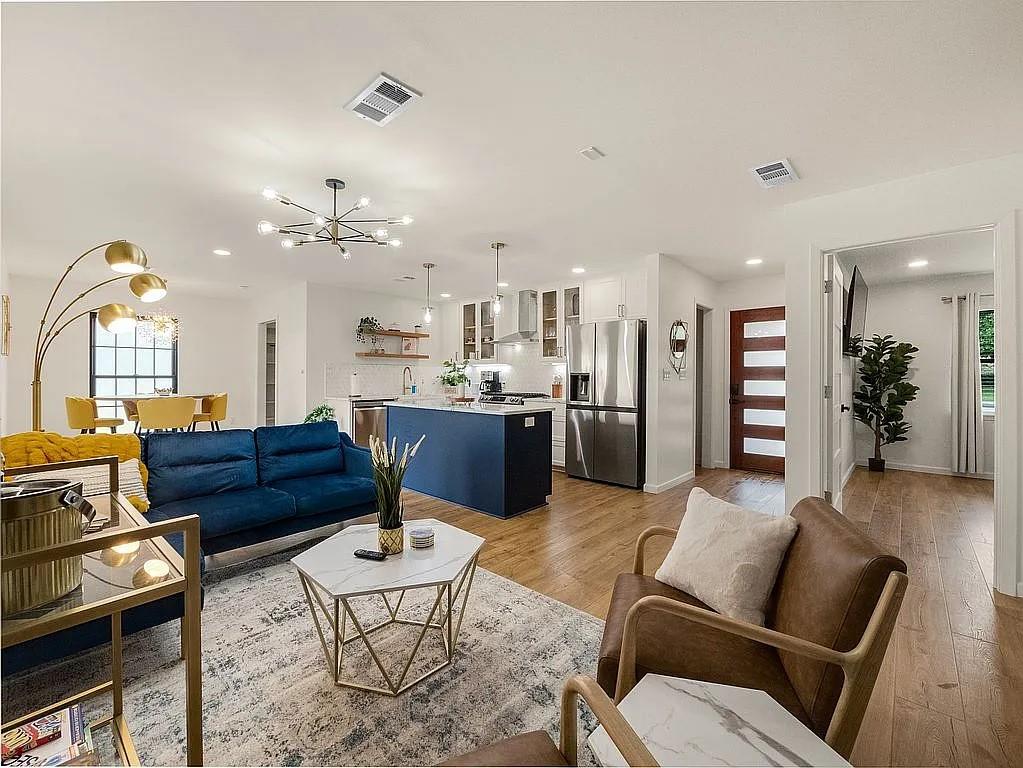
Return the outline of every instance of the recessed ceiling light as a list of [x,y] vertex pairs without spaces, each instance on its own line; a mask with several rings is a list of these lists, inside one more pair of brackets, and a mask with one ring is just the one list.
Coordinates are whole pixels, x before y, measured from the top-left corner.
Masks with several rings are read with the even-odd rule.
[[439,293],[440,297],[446,299],[451,297],[451,294],[449,293]]
[[915,260],[908,263],[907,266],[911,268],[918,268],[922,267],[927,266],[929,262],[923,259]]
[[573,267],[571,271],[575,274],[582,274],[586,271],[584,267],[578,266],[577,267]]
[[579,150],[579,153],[584,157],[591,160],[598,160],[605,157],[605,153],[593,146],[589,146]]
[[231,251],[224,249],[214,249],[213,254],[217,256],[226,257],[231,255]]
[[502,281],[497,283],[497,287],[504,288],[508,287],[510,283]]
[[755,266],[763,263],[763,259],[759,258],[752,258],[745,261],[745,265]]

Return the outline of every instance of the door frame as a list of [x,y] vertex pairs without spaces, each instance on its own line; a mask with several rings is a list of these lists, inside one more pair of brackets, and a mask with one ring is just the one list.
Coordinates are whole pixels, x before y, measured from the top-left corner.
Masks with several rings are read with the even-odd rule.
[[1001,361],[996,376],[995,388],[998,411],[995,420],[994,589],[1008,595],[1023,596],[1020,568],[1021,458],[1020,413],[1018,395],[1021,376],[1019,289],[1019,277],[1016,260],[1023,234],[1023,209],[1010,211],[996,222],[952,230],[911,234],[899,238],[853,245],[837,244],[834,248],[810,244],[810,280],[817,288],[812,291],[809,312],[810,343],[809,348],[809,391],[818,393],[819,407],[809,408],[809,474],[813,495],[824,495],[826,466],[823,460],[831,418],[825,418],[828,407],[823,388],[828,376],[825,332],[830,319],[825,300],[824,285],[828,255],[851,249],[902,242],[969,231],[992,231],[994,235],[994,303],[998,326],[995,343],[997,360]]

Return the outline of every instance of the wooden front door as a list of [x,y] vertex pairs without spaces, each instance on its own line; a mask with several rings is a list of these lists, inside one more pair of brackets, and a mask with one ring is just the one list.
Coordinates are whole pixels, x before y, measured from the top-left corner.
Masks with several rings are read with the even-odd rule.
[[737,469],[784,473],[785,448],[785,307],[731,311],[730,319],[730,467]]

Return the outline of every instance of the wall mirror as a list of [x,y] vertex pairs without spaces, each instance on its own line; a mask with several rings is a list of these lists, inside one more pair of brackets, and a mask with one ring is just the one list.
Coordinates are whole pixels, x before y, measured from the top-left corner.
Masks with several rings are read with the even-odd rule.
[[681,320],[677,320],[672,323],[669,333],[669,363],[679,376],[686,368],[686,361],[689,336],[688,324]]

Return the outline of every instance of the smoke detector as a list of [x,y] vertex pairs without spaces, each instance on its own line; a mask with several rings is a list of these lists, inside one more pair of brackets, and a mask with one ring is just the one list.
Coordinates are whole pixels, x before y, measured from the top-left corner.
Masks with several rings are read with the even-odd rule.
[[590,160],[598,160],[605,157],[605,153],[594,146],[589,146],[579,150],[579,153],[584,157]]
[[386,125],[415,101],[422,97],[421,93],[385,73],[382,73],[345,106],[345,109],[353,112],[360,117],[381,126]]
[[798,176],[792,167],[788,159],[782,159],[775,162],[751,169],[751,171],[763,188],[769,188],[783,185],[799,180]]
[[410,275],[401,275],[391,279],[397,282],[405,282],[414,281],[417,277]]

